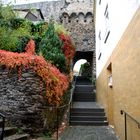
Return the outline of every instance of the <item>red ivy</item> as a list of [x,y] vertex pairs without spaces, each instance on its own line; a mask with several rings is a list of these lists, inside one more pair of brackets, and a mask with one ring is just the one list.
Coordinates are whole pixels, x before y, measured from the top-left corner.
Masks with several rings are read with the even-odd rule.
[[46,87],[46,95],[49,103],[53,105],[59,105],[61,100],[61,98],[65,91],[67,90],[69,82],[68,81],[67,77],[63,74],[54,66],[48,62],[44,61],[46,60],[41,56],[39,56],[35,55],[35,44],[33,40],[30,40],[25,49],[27,51],[24,53],[15,53],[2,50],[0,50],[0,65],[4,65],[9,68],[19,68],[19,73],[21,73],[22,66],[23,67],[30,68],[36,71],[36,72],[42,79],[45,83]]
[[65,34],[61,33],[60,35],[59,33],[59,38],[62,40],[63,44],[63,48],[62,49],[64,54],[66,58],[68,68],[69,66],[70,68],[71,61],[73,58],[75,53],[75,49],[71,39],[70,36],[69,36]]

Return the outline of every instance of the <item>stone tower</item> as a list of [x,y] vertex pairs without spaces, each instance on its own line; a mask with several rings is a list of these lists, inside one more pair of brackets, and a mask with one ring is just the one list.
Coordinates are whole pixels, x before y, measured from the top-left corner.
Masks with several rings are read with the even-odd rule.
[[76,48],[76,54],[73,62],[74,64],[80,59],[85,59],[91,64],[93,71],[93,76],[95,73],[95,34],[93,16],[93,9],[94,5],[93,0],[65,0],[65,4],[64,5],[61,9],[60,16],[60,21],[64,26],[70,34],[74,41]]

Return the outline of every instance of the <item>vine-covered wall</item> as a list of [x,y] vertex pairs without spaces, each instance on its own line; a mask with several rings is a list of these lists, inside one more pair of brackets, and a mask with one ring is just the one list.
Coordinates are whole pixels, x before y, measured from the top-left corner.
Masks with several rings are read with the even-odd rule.
[[29,132],[35,132],[40,131],[46,127],[44,124],[46,118],[42,116],[45,112],[43,108],[45,105],[45,100],[42,95],[41,93],[45,92],[45,88],[40,86],[41,79],[31,70],[26,71],[22,72],[22,76],[21,80],[18,80],[17,70],[12,70],[9,74],[9,70],[1,68],[0,69],[0,110],[1,110],[6,114],[6,118],[12,122],[14,123],[12,124],[22,127],[24,131],[25,130]]

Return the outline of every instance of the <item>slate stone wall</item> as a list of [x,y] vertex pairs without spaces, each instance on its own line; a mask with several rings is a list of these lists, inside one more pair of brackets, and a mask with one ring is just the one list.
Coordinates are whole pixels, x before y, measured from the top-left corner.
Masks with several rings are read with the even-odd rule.
[[45,93],[45,88],[40,88],[40,79],[32,70],[24,71],[22,74],[22,78],[20,81],[18,80],[17,71],[13,70],[9,73],[8,69],[4,69],[0,68],[0,112],[4,112],[6,114],[6,118],[10,121],[15,125],[22,127],[23,130],[30,133],[34,133],[42,131],[42,130],[47,128],[46,118],[47,120],[46,110],[44,109],[46,102],[41,93]]

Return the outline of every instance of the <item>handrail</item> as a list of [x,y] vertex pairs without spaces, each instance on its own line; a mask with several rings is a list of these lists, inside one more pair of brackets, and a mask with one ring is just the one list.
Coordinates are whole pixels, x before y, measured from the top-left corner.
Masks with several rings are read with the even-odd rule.
[[59,124],[58,113],[58,109],[60,109],[64,108],[68,106],[69,113],[68,116],[70,116],[70,111],[72,104],[73,98],[73,94],[75,87],[76,80],[78,78],[75,78],[75,79],[72,83],[72,87],[70,91],[71,91],[70,94],[70,98],[68,103],[61,106],[45,106],[44,109],[56,109],[57,125],[57,138],[56,139],[58,140],[59,134],[58,135]]
[[137,124],[139,129],[140,129],[140,122],[139,122],[129,114],[123,110],[121,110],[120,113],[122,116],[124,113],[125,125],[125,140],[127,140],[127,125],[126,116],[127,116]]
[[0,135],[0,140],[3,140],[4,134],[5,121],[5,115],[1,113],[0,114],[0,118],[2,118],[2,123],[1,127],[2,129]]

